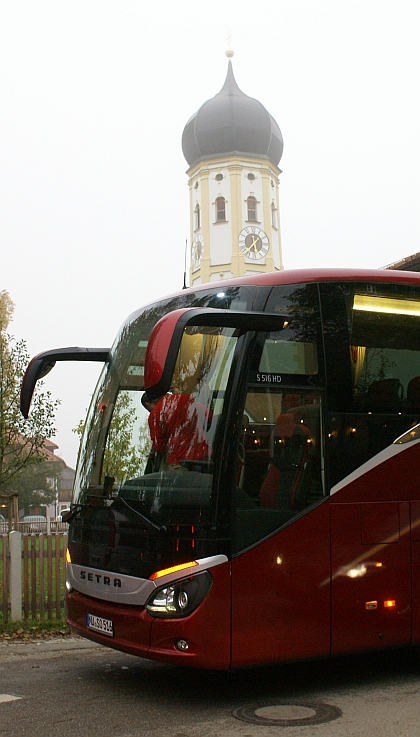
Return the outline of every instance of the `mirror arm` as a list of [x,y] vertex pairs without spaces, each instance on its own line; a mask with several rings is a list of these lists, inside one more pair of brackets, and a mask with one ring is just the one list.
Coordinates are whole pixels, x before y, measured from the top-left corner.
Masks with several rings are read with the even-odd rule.
[[[280,332],[289,324],[289,316],[272,313],[245,311],[239,311],[210,308],[187,308],[176,311],[161,319],[154,328],[155,331],[168,317],[173,319],[178,314],[176,322],[170,326],[172,331],[162,372],[157,381],[146,387],[146,394],[149,401],[154,399],[169,391],[176,360],[184,331],[187,327],[200,326],[227,328],[235,328],[245,332],[249,331]],[[146,363],[149,355],[146,351]]]
[[43,352],[35,356],[29,363],[22,381],[20,400],[20,407],[22,415],[27,419],[36,383],[51,371],[57,361],[93,361],[106,362],[109,358],[110,349],[106,348],[98,349],[78,347],[70,347],[68,348],[56,349]]

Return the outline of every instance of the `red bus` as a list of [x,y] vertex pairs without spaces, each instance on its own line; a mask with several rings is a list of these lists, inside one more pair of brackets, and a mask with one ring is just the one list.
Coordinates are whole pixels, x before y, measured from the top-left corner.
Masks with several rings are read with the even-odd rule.
[[[190,288],[132,314],[123,325],[111,349],[60,349],[40,354],[29,364],[22,388],[22,412],[27,415],[35,382],[59,360],[97,360],[105,362],[89,411],[80,450],[69,522],[67,578],[67,620],[73,632],[102,644],[146,658],[197,667],[223,669],[420,643],[420,274],[389,271],[305,270],[276,272]],[[171,417],[174,441],[160,437]],[[168,406],[179,401],[175,423]]]

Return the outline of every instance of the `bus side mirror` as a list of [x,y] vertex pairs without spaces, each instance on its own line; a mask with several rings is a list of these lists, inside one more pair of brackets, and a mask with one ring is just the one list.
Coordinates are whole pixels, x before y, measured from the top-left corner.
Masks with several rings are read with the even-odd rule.
[[189,327],[229,328],[238,329],[242,332],[252,331],[279,332],[288,324],[288,318],[278,314],[239,311],[208,308],[187,308],[176,310],[167,314],[157,322],[152,331],[148,343],[145,359],[144,385],[148,400],[153,400],[169,391],[184,330]]
[[99,361],[104,362],[108,360],[110,349],[97,349],[77,347],[56,349],[40,353],[31,360],[27,368],[22,382],[20,398],[20,407],[22,415],[27,419],[34,390],[37,381],[41,379],[49,373],[55,365],[57,361]]

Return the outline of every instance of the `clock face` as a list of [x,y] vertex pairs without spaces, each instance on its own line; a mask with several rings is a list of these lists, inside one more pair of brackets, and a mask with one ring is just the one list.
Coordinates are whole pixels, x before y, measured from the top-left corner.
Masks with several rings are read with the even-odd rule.
[[204,251],[204,244],[203,237],[199,234],[195,236],[192,247],[192,260],[194,270],[199,268]]
[[239,246],[245,257],[252,260],[258,260],[264,258],[269,249],[269,242],[268,237],[263,230],[253,226],[248,226],[241,231],[239,235]]

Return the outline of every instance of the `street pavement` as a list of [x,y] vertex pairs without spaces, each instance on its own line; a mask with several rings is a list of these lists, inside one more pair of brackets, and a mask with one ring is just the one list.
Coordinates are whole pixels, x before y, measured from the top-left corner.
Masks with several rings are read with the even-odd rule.
[[[19,643],[15,641],[0,643],[0,735],[11,737],[111,737],[227,737],[266,737],[280,734],[325,737],[420,737],[420,661],[411,650],[399,650],[309,662],[294,663],[228,673],[186,669],[136,658],[78,638]],[[250,723],[236,718],[233,712],[244,707],[265,717],[307,716],[311,705],[326,704],[340,709],[338,718],[322,724],[299,723],[295,726],[276,726]]]

